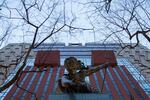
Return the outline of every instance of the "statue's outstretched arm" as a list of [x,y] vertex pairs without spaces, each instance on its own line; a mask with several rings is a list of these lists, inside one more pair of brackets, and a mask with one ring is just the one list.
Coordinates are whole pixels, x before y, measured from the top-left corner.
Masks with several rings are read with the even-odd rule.
[[106,68],[111,65],[109,64],[111,63],[107,62],[103,64],[95,67],[92,69],[90,69],[86,71],[85,71],[84,75],[85,73],[85,77],[97,72],[98,71],[101,69]]

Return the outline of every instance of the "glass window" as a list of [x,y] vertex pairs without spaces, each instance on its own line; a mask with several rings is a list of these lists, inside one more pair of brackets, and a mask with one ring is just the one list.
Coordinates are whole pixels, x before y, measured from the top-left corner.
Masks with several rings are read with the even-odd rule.
[[[133,77],[140,85],[143,89],[148,95],[150,98],[150,83],[146,81],[144,77],[143,78],[143,74],[142,76],[137,68],[136,70],[136,67],[132,65],[128,59],[126,58],[119,58],[117,59],[118,65],[124,65]],[[123,73],[124,74],[125,74],[122,69],[121,69]],[[126,74],[125,76],[127,77]],[[132,85],[131,86],[134,88]]]

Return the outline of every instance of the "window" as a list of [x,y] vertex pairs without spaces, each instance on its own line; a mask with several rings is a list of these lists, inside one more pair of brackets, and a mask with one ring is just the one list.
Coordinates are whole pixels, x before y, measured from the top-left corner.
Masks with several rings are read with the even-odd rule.
[[133,77],[140,85],[143,89],[148,95],[149,97],[150,95],[150,85],[140,73],[136,68],[136,67],[132,65],[128,59],[124,58],[119,58],[118,60],[117,58],[118,64],[119,65],[124,65],[131,74]]

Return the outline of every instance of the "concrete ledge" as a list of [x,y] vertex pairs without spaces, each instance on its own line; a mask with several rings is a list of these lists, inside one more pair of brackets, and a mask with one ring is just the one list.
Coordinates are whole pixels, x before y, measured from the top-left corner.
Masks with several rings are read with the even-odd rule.
[[56,95],[49,95],[49,100],[113,100],[113,97],[109,94],[96,94],[92,93],[94,94],[90,93],[88,94],[70,94]]

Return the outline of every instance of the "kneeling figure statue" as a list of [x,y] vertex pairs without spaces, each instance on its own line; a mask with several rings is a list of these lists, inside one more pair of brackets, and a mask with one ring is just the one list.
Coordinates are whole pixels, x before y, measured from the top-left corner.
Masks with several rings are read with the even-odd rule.
[[101,69],[106,68],[111,64],[109,63],[108,62],[101,65],[93,68],[94,69],[89,69],[89,68],[84,66],[84,62],[83,64],[80,60],[78,60],[74,57],[68,57],[70,58],[66,58],[64,64],[65,67],[68,72],[68,74],[64,74],[61,79],[58,80],[58,85],[61,91],[65,93],[99,93],[98,89],[97,89],[87,82],[85,81],[85,77],[89,76],[94,73],[95,73]]

